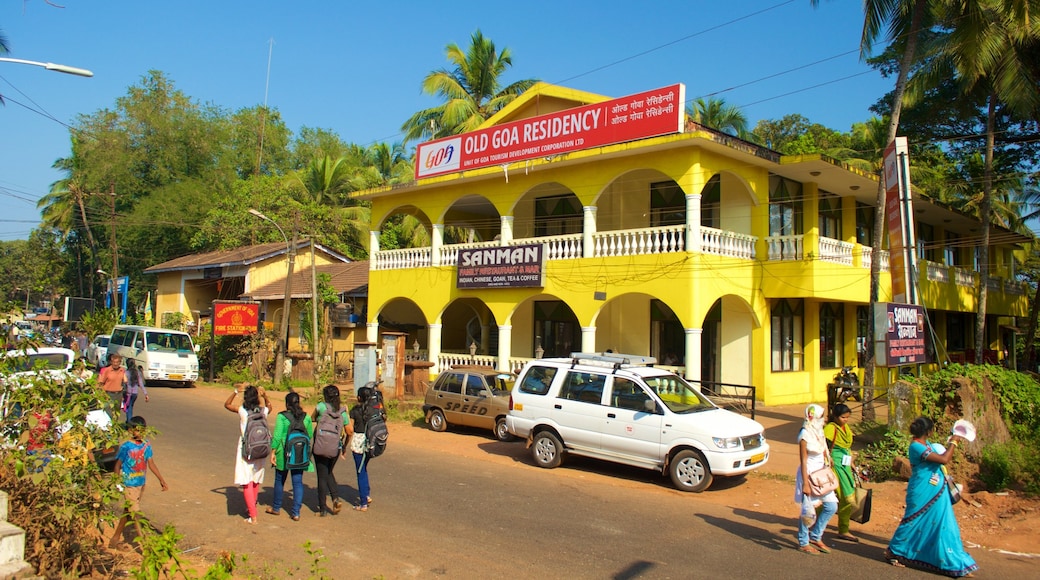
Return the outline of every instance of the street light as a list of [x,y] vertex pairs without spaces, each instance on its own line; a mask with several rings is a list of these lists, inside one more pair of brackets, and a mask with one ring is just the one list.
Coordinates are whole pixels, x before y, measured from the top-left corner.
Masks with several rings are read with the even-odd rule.
[[291,306],[291,277],[294,269],[295,253],[295,247],[291,245],[285,233],[279,225],[270,218],[255,209],[249,209],[248,213],[274,225],[285,241],[288,254],[288,265],[286,277],[282,318],[276,345],[275,375],[279,384],[284,381],[284,368],[285,356],[287,348],[288,336],[289,314]]
[[78,76],[91,77],[95,74],[89,70],[65,65],[46,62],[42,62],[19,59],[0,57],[0,62],[7,62],[39,66],[49,70]]
[[116,310],[117,320],[120,312],[118,300],[118,286],[114,278],[108,273],[99,267],[96,271],[97,274],[104,276],[108,278],[108,291],[112,298],[112,305]]

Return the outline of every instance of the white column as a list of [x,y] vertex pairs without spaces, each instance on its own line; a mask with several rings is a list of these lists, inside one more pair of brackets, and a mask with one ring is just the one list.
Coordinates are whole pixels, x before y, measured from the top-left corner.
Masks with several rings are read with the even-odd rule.
[[379,332],[378,334],[379,323],[376,321],[366,323],[366,340],[376,344],[377,348],[381,348],[379,341]]
[[594,257],[595,252],[593,235],[596,233],[596,220],[597,206],[583,206],[583,257],[587,258]]
[[688,236],[686,245],[687,251],[694,252],[701,252],[700,221],[701,223],[701,194],[688,194],[686,197],[686,223]]
[[500,245],[505,246],[509,244],[509,242],[513,240],[513,236],[514,216],[508,215],[504,215],[500,217],[501,226],[500,231]]
[[596,347],[596,333],[597,327],[593,326],[588,327],[581,327],[581,352],[586,353],[592,353],[597,352]]
[[371,267],[376,264],[376,256],[379,250],[379,231],[373,230],[369,232],[370,242],[369,256],[370,264],[370,269],[374,269]]
[[432,225],[431,244],[431,266],[437,266],[441,265],[441,255],[440,251],[443,244],[443,238],[444,224],[436,223]]
[[685,336],[685,354],[684,358],[685,370],[685,378],[692,382],[698,383],[697,386],[699,391],[699,382],[701,379],[701,352],[703,328],[684,328]]
[[429,362],[434,363],[433,367],[431,367],[431,373],[439,373],[439,356],[441,352],[441,338],[442,324],[438,323],[433,323],[428,326],[428,338]]
[[512,370],[510,366],[511,346],[511,335],[512,325],[499,325],[498,358],[497,369],[503,372],[509,372]]

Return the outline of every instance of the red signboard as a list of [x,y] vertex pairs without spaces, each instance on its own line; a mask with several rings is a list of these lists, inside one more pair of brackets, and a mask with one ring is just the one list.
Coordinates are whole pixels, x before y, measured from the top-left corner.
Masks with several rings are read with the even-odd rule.
[[416,179],[558,154],[682,131],[684,110],[685,88],[682,83],[595,104],[583,106],[503,124],[480,130],[420,144],[417,148]]
[[247,335],[257,332],[259,321],[259,303],[255,302],[233,301],[215,301],[213,305],[213,331],[215,335]]

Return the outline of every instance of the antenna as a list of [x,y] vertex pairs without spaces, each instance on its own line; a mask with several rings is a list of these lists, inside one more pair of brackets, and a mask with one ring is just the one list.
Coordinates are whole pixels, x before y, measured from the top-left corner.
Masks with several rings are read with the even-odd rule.
[[271,63],[271,59],[273,52],[273,44],[274,42],[273,37],[269,41],[269,50],[265,88],[265,93],[263,109],[261,112],[261,126],[257,164],[255,171],[255,175],[259,175],[262,161],[262,150],[264,142],[266,123],[266,117],[268,102],[268,97]]

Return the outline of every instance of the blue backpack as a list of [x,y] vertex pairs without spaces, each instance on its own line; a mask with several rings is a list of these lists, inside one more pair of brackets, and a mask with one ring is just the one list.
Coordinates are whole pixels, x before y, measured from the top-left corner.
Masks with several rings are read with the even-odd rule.
[[287,411],[281,413],[289,420],[290,424],[284,447],[284,466],[286,470],[299,469],[306,469],[309,465],[311,454],[311,439],[307,432],[303,418],[296,419]]

